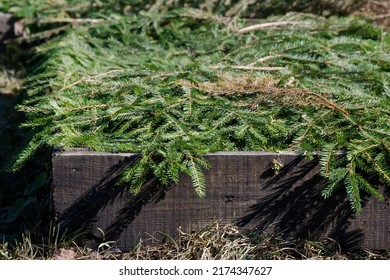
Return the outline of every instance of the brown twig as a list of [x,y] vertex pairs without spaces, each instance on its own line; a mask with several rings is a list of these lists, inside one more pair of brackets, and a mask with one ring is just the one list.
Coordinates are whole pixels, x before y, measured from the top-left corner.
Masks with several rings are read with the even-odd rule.
[[240,33],[243,33],[255,30],[265,29],[267,28],[280,26],[291,25],[300,25],[305,24],[305,22],[299,21],[277,21],[273,22],[269,22],[248,26],[237,31]]
[[100,19],[82,18],[42,18],[44,19],[40,19],[39,22],[44,23],[63,23],[82,24],[95,24],[109,21],[105,19]]
[[245,66],[231,66],[231,68],[240,70],[244,70],[265,71],[279,71],[285,69],[284,67],[263,67]]
[[249,65],[238,65],[236,66],[214,66],[211,68],[215,69],[219,69],[228,67],[233,69],[242,70],[246,70],[251,71],[249,70],[258,71],[280,71],[286,69],[283,67],[256,67]]
[[[261,100],[274,97],[280,101],[282,97],[290,99],[296,104],[310,105],[324,106],[341,112],[344,116],[348,117],[349,113],[348,111],[331,100],[323,96],[323,94],[318,93],[308,90],[296,88],[279,88],[274,86],[271,80],[253,80],[237,77],[231,80],[223,79],[215,83],[200,83],[196,84],[186,81],[180,81],[179,84],[187,87],[194,88],[210,93],[218,95],[250,94],[258,94]],[[310,101],[306,101],[304,97],[314,99]]]
[[374,19],[381,19],[390,17],[390,12],[389,14],[385,14],[379,15],[374,16]]
[[257,63],[261,63],[271,59],[282,57],[284,57],[284,55],[282,54],[279,54],[275,55],[271,55],[264,57],[262,57],[255,61],[247,65],[248,66],[253,66],[257,64]]
[[84,77],[60,89],[60,91],[63,91],[72,87],[78,84],[85,82],[97,82],[98,79],[102,78],[111,77],[111,73],[124,71],[124,69],[120,68],[118,69],[113,69],[105,73],[98,74],[94,76]]

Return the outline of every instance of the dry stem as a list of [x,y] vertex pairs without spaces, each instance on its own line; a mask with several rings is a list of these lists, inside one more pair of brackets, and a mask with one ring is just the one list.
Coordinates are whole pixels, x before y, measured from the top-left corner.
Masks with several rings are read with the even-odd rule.
[[307,24],[307,23],[300,21],[277,21],[273,22],[268,22],[254,25],[243,28],[238,31],[239,33],[243,33],[251,31],[256,30],[264,29],[272,27],[290,25],[302,25]]
[[[195,84],[188,81],[180,81],[179,85],[198,89],[202,91],[216,95],[256,94],[258,96],[253,103],[264,102],[271,99],[283,105],[318,106],[324,106],[333,110],[337,110],[347,117],[349,115],[348,111],[337,104],[332,100],[324,96],[324,93],[321,94],[308,90],[296,88],[281,88],[275,86],[275,81],[270,77],[264,77],[261,79],[256,79],[246,76],[238,76],[230,78],[222,78],[215,83],[199,83]],[[256,107],[256,104],[252,104],[251,107]]]

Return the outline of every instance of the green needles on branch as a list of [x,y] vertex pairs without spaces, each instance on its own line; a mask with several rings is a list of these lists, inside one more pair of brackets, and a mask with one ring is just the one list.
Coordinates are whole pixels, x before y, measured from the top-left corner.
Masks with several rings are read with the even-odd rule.
[[[24,125],[33,135],[29,143],[16,159],[14,166],[15,170],[38,149],[45,146],[84,147],[99,151],[115,151],[136,152],[141,155],[138,162],[124,172],[122,180],[129,183],[131,191],[138,191],[152,173],[164,185],[177,182],[181,173],[190,174],[196,192],[201,198],[206,194],[205,181],[202,170],[209,167],[202,155],[210,152],[240,150],[270,151],[291,150],[309,154],[319,150],[323,176],[329,179],[329,184],[323,191],[323,197],[330,197],[336,189],[344,187],[352,208],[359,212],[363,192],[382,198],[372,179],[390,185],[389,155],[390,151],[390,54],[390,38],[382,30],[358,19],[326,19],[297,14],[289,14],[280,19],[272,19],[273,24],[250,28],[242,20],[221,18],[195,10],[178,10],[165,13],[144,12],[136,16],[122,16],[92,25],[77,25],[39,47],[35,60],[35,70],[25,85],[29,96],[20,109],[26,113],[27,119]],[[346,152],[346,156],[339,156],[339,150]],[[288,21],[295,24],[275,24]]]

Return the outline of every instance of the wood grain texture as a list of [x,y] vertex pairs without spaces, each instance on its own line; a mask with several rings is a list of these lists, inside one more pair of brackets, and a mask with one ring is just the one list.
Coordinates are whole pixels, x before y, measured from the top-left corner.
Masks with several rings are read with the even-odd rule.
[[[141,193],[137,195],[130,195],[124,186],[115,185],[116,180],[123,169],[137,159],[138,155],[89,152],[61,152],[53,155],[53,198],[57,221],[63,229],[67,229],[68,233],[82,231],[90,232],[86,238],[98,243],[104,241],[117,241],[121,250],[129,250],[140,241],[163,240],[164,236],[158,233],[160,231],[174,237],[178,232],[178,227],[185,232],[197,231],[216,220],[222,224],[233,223],[241,227],[269,233],[276,232],[284,237],[317,239],[327,236],[335,239],[345,248],[360,246],[372,249],[390,249],[390,225],[388,196],[384,201],[365,198],[363,213],[357,216],[352,213],[343,195],[338,195],[326,201],[320,196],[320,191],[326,183],[319,175],[319,165],[317,160],[309,161],[293,153],[241,152],[224,152],[207,155],[206,159],[211,163],[211,169],[205,170],[206,184],[206,198],[201,199],[196,196],[188,176],[183,176],[177,185],[166,188],[159,187],[157,180],[152,178],[144,185]],[[272,168],[275,161],[279,162],[283,167],[277,172]]]

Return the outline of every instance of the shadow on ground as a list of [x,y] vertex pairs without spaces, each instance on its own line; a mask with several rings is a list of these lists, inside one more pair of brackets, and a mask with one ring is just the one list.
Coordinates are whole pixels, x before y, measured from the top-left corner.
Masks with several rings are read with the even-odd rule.
[[47,151],[41,152],[41,156],[27,164],[22,171],[14,173],[6,171],[11,160],[22,147],[26,140],[26,135],[20,128],[20,124],[23,119],[23,114],[17,111],[17,106],[22,100],[21,95],[7,89],[6,93],[2,92],[0,87],[0,240],[8,242],[12,242],[21,238],[22,233],[30,232],[32,236],[39,236],[42,230],[47,232],[50,222],[50,206],[49,199],[50,195],[49,184],[50,179],[48,170],[50,168],[43,158],[47,157]]

